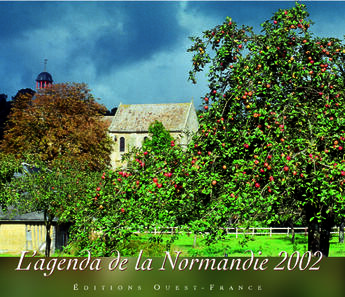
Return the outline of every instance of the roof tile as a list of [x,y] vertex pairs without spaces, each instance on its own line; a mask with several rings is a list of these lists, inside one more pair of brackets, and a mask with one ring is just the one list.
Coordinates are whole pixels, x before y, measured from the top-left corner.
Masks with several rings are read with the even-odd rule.
[[120,104],[118,109],[109,128],[110,132],[147,132],[150,124],[156,120],[161,122],[168,131],[182,131],[185,127],[186,119],[192,104],[192,102],[187,103],[154,104]]

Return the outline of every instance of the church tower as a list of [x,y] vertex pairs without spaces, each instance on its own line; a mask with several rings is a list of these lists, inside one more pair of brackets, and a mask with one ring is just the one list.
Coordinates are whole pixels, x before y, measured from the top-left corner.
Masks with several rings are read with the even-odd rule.
[[52,85],[53,81],[52,77],[50,73],[46,72],[46,68],[47,60],[46,58],[44,61],[44,71],[39,74],[36,79],[36,89],[48,88],[49,87]]

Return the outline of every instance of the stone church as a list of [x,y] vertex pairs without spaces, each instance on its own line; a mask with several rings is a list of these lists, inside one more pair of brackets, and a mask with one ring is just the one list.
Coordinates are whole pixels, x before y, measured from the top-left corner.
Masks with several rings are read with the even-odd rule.
[[148,137],[148,129],[151,123],[157,120],[162,123],[164,127],[168,130],[173,138],[182,146],[186,146],[191,139],[193,133],[198,130],[198,121],[193,101],[186,103],[152,104],[120,104],[115,115],[110,118],[111,122],[109,128],[109,134],[115,142],[111,158],[111,163],[112,167],[118,167],[122,165],[121,160],[123,154],[128,152],[133,147],[141,147],[145,137]]

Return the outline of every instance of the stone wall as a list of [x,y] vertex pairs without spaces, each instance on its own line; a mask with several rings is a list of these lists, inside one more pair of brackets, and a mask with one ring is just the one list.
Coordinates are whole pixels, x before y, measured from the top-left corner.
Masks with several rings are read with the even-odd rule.
[[[45,249],[45,243],[46,229],[43,224],[36,224],[14,223],[0,223],[0,253],[19,254],[23,251],[39,251],[43,253]],[[54,252],[55,248],[55,227],[51,227],[52,241],[52,247],[51,251]]]

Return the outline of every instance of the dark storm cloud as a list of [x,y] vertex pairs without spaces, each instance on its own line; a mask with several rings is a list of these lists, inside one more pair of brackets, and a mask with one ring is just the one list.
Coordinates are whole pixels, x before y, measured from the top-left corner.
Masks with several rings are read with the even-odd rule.
[[0,10],[1,16],[0,20],[1,36],[1,40],[12,40],[14,37],[19,38],[24,36],[24,33],[29,32],[38,28],[49,28],[50,25],[60,21],[61,16],[64,12],[64,8],[67,4],[63,2],[60,3],[46,2],[41,1],[37,2],[18,2],[0,1]]
[[222,22],[225,21],[226,17],[230,17],[239,25],[247,25],[251,26],[258,25],[258,22],[262,22],[267,19],[271,18],[274,12],[281,8],[287,8],[295,6],[293,1],[232,1],[221,1],[217,2],[209,1],[202,1],[200,2],[188,2],[188,5],[187,9],[193,9],[207,18],[216,18]]
[[0,11],[1,15],[0,22],[0,53],[2,62],[2,66],[0,72],[2,80],[0,92],[6,92],[9,97],[14,96],[18,88],[33,87],[26,82],[33,81],[36,77],[37,73],[33,73],[32,69],[27,67],[28,63],[31,59],[31,50],[25,45],[31,32],[39,28],[49,28],[50,23],[58,22],[60,13],[58,7],[53,14],[50,3],[40,2],[0,2]]
[[113,11],[125,15],[121,21],[121,28],[122,32],[118,34],[117,30],[111,27],[107,27],[97,33],[90,46],[91,51],[89,53],[97,66],[98,75],[108,71],[113,67],[120,68],[129,66],[149,58],[157,52],[174,47],[180,35],[180,29],[178,25],[176,13],[177,8],[176,4],[148,2],[149,3],[137,3],[129,2],[127,3],[107,3],[107,13]]
[[[38,5],[33,3],[23,3],[20,7],[17,3],[11,2],[1,2],[0,9],[1,16],[0,20],[1,36],[1,40],[4,41],[12,39],[14,34],[21,37],[22,32],[26,31],[41,25],[45,21],[37,17],[37,11]],[[37,9],[32,9],[33,4]]]
[[[231,17],[239,25],[247,25],[254,26],[254,31],[258,32],[262,29],[258,25],[266,20],[271,18],[276,11],[280,9],[287,9],[295,6],[295,1],[212,1],[192,1],[187,4],[186,9],[194,9],[198,14],[203,15],[206,19],[215,17],[219,20],[224,21],[227,16]],[[311,20],[316,23],[312,27],[312,32],[318,35],[323,36],[332,35],[342,39],[343,35],[343,31],[339,25],[344,24],[345,2],[343,1],[297,1],[300,3],[306,4]]]
[[[79,71],[79,81],[85,81],[84,75],[85,63],[90,63],[98,79],[102,79],[102,76],[148,59],[158,52],[173,48],[180,35],[176,13],[178,9],[178,3],[134,2],[5,2],[0,2],[0,7],[2,14],[0,21],[1,30],[0,41],[0,53],[8,68],[5,73],[5,66],[0,70],[2,77],[7,73],[11,80],[7,81],[5,88],[11,89],[23,86],[30,87],[38,73],[43,70],[43,59],[48,58],[48,69],[54,69],[56,81],[71,81],[76,80],[75,73]],[[5,91],[0,89],[0,93]]]
[[[270,18],[276,9],[294,6],[294,2],[270,1],[249,2],[215,1],[201,2],[192,1],[140,2],[99,1],[85,2],[0,2],[0,55],[2,63],[0,69],[0,93],[6,93],[9,97],[14,96],[20,88],[35,88],[35,80],[39,72],[43,71],[43,59],[48,58],[47,70],[53,75],[54,82],[86,82],[96,98],[98,96],[109,109],[120,103],[139,103],[188,101],[193,97],[197,102],[207,88],[207,78],[202,73],[196,87],[187,81],[192,55],[186,52],[191,43],[187,37],[198,35],[203,31],[223,22],[226,16],[232,17],[239,25],[243,24],[253,26],[256,31],[260,31],[260,23]],[[313,2],[308,4],[311,17],[316,23],[313,29],[317,34],[342,37],[344,33],[345,21],[343,17],[345,9],[344,2]]]

